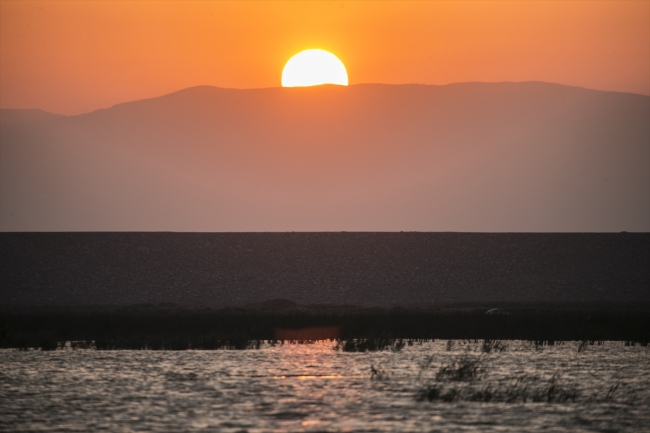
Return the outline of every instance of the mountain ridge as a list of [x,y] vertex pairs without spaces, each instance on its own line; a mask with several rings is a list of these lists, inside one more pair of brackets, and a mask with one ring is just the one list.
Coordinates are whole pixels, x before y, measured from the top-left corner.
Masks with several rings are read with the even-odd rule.
[[442,86],[368,84],[298,88],[232,89],[201,86],[79,115],[25,120],[21,127],[10,125],[3,110],[0,198],[0,231],[360,231],[460,231],[517,232],[540,231],[650,231],[650,97],[538,82],[521,83],[460,83]]
[[[316,87],[333,87],[350,88],[368,86],[405,87],[411,86],[434,87],[444,87],[470,85],[494,85],[513,84],[517,85],[536,84],[554,86],[606,93],[633,95],[643,97],[650,97],[650,95],[646,95],[632,92],[594,89],[586,87],[573,85],[542,81],[507,81],[491,82],[470,81],[466,82],[458,82],[442,84],[406,83],[401,84],[379,83],[363,83],[351,84],[347,86],[329,85],[322,85]],[[87,112],[71,115],[51,112],[40,108],[0,108],[0,112],[18,112],[37,111],[57,116],[74,117],[90,114],[99,111],[109,110],[117,106],[162,98],[195,89],[214,89],[230,91],[260,91],[274,89],[287,89],[280,86],[274,87],[252,88],[232,88],[209,85],[195,85],[160,95],[151,97],[131,100],[117,103],[108,107],[100,108]]]

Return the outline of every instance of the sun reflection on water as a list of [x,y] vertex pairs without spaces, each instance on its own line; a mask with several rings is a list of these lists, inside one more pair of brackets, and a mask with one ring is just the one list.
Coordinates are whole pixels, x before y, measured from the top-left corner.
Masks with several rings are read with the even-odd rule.
[[[0,416],[9,431],[54,431],[63,426],[70,430],[90,431],[101,427],[109,430],[250,431],[425,431],[433,428],[443,431],[543,431],[575,427],[588,430],[616,430],[623,424],[633,430],[640,430],[650,423],[650,348],[625,346],[621,343],[611,342],[577,351],[577,342],[538,348],[523,344],[508,343],[508,349],[502,352],[482,353],[478,344],[436,342],[407,346],[398,352],[390,351],[351,353],[334,350],[335,343],[264,345],[258,350],[186,351],[182,352],[65,350],[52,352],[0,350]],[[469,390],[498,392],[500,388],[516,391],[550,381],[556,384],[575,386],[576,400],[565,403],[497,402],[473,401],[462,396],[476,397]],[[462,357],[480,358],[483,372],[470,381],[456,380],[453,374],[440,375],[442,367],[457,364]],[[459,401],[448,402],[443,399],[454,391]],[[372,368],[385,373],[380,380],[372,375]],[[418,398],[426,385],[426,398]]]

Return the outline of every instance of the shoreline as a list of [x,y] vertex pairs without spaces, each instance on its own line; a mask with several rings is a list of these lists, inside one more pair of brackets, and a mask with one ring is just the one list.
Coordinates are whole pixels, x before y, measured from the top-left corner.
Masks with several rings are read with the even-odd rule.
[[499,305],[507,313],[488,315],[484,307],[412,308],[368,308],[349,306],[301,306],[286,300],[272,300],[267,303],[244,308],[200,309],[184,309],[177,306],[136,306],[81,308],[49,308],[25,310],[0,310],[0,348],[39,348],[50,350],[64,346],[66,341],[93,342],[96,349],[149,349],[166,350],[248,348],[260,341],[312,341],[328,339],[342,341],[363,341],[365,346],[391,349],[398,341],[455,340],[524,340],[547,344],[562,341],[624,341],[634,344],[647,345],[650,340],[650,303],[641,303],[635,308],[622,304],[605,307],[588,303],[558,304],[553,308],[541,304]]

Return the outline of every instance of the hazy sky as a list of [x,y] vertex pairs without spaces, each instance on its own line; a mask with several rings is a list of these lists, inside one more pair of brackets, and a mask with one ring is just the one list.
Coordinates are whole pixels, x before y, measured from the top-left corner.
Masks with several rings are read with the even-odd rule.
[[12,1],[0,0],[0,108],[39,108],[56,113],[77,114],[123,102],[156,96],[196,85],[242,88],[279,87],[283,65],[293,54],[308,48],[323,48],[336,54],[347,67],[351,83],[407,83],[440,84],[471,81],[546,81],[598,89],[650,94],[650,1],[549,1],[313,2],[192,2]]

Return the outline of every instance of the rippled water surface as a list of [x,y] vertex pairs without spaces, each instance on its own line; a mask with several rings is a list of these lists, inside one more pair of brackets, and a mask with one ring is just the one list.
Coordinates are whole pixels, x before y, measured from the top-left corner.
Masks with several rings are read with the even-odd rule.
[[[85,431],[96,430],[129,431],[435,431],[650,431],[650,348],[611,342],[578,348],[579,342],[539,347],[523,342],[508,342],[504,351],[482,352],[480,343],[439,341],[409,346],[398,352],[345,353],[334,349],[334,343],[263,345],[260,350],[230,351],[124,351],[60,350],[52,352],[0,350],[0,431]],[[470,377],[454,376],[465,363],[474,369]]]

